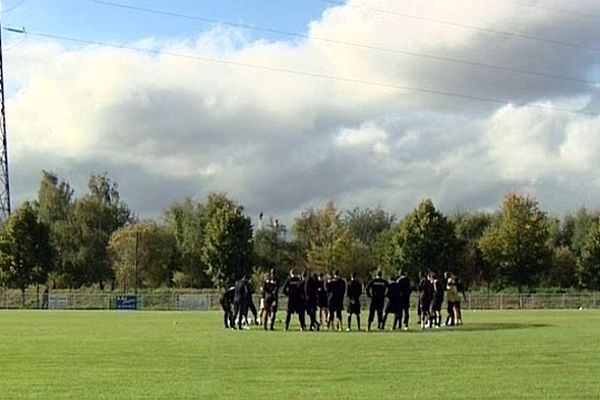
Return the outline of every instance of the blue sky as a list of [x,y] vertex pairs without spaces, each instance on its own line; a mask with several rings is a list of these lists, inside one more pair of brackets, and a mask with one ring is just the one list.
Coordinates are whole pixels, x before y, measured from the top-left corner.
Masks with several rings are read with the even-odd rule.
[[[203,32],[213,28],[214,24],[123,9],[116,8],[84,0],[23,0],[3,0],[3,8],[8,9],[14,8],[3,16],[3,25],[8,26],[19,27],[23,26],[30,31],[38,31],[86,39],[115,42],[129,42],[151,37],[161,40],[195,38]],[[162,10],[177,13],[238,23],[262,26],[279,30],[306,33],[309,21],[318,19],[329,4],[313,0],[135,0],[117,0],[113,2],[124,4]],[[255,31],[247,31],[248,39],[280,39],[275,36]]]

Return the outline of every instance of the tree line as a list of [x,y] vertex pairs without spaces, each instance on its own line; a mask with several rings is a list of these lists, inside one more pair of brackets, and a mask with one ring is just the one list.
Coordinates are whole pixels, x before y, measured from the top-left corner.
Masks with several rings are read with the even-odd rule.
[[257,226],[253,226],[243,207],[223,194],[211,193],[203,203],[189,199],[171,204],[159,220],[139,220],[120,197],[118,185],[105,174],[91,175],[85,195],[76,198],[70,184],[51,172],[43,171],[36,200],[22,204],[0,228],[0,284],[23,290],[32,285],[42,285],[54,288],[98,287],[130,291],[136,288],[174,287],[179,288],[225,288],[244,273],[252,274],[258,282],[264,272],[273,268],[282,280],[291,268],[327,273],[337,269],[344,277],[354,273],[365,281],[378,270],[392,276],[402,269],[415,279],[420,271],[454,271],[472,288],[498,289],[515,286],[520,291],[540,287],[552,287],[600,290],[600,212],[583,208],[560,219],[543,212],[535,198],[515,193],[506,195],[500,210],[493,212],[458,212],[448,216],[437,210],[430,199],[425,199],[412,211],[400,219],[379,207],[340,210],[330,201],[320,208],[303,210],[295,218],[291,229],[276,221],[259,219]]

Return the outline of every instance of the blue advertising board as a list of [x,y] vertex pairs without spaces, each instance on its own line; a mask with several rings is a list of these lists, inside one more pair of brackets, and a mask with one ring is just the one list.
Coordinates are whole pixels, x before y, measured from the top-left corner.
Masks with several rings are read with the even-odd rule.
[[137,297],[132,295],[120,295],[122,296],[117,296],[116,301],[116,309],[121,310],[136,310],[137,308]]

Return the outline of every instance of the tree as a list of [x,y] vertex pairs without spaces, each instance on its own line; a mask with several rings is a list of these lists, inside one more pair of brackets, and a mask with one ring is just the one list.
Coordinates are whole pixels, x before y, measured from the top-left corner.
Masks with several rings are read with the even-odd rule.
[[176,247],[174,235],[164,227],[160,227],[153,222],[145,222],[137,224],[126,226],[114,232],[111,236],[108,247],[112,267],[117,283],[125,290],[135,287],[157,287],[170,285],[173,271],[173,263],[176,252]]
[[177,274],[178,282],[196,287],[204,287],[210,285],[210,280],[206,274],[206,266],[202,259],[202,250],[204,230],[208,219],[208,213],[206,207],[201,203],[193,204],[190,199],[186,199],[183,203],[178,203],[172,204],[166,212],[164,218],[168,227],[173,233],[175,239],[178,257],[177,268],[181,274]]
[[214,287],[225,287],[243,274],[251,272],[253,251],[251,219],[243,215],[243,208],[220,195],[214,195],[213,197],[209,196],[208,206],[210,217],[205,227],[202,250],[202,260],[207,267],[207,274],[210,278]]
[[561,232],[562,244],[569,246],[575,256],[580,257],[589,232],[600,217],[600,213],[597,211],[590,211],[583,207],[574,214],[565,216]]
[[545,213],[540,210],[536,199],[516,194],[510,194],[505,199],[498,219],[486,232],[481,239],[479,244],[485,261],[498,267],[502,284],[516,285],[520,293],[523,287],[536,283],[539,276],[550,263],[552,255],[552,249],[548,242],[550,237]]
[[74,191],[66,181],[61,181],[55,173],[43,170],[40,182],[37,199],[33,204],[39,222],[44,224],[49,227],[50,243],[54,253],[54,263],[51,281],[54,287],[58,281],[63,283],[70,280],[69,275],[72,270],[71,266],[73,262],[73,255],[77,250],[74,246],[75,242],[73,238],[73,229],[70,229],[69,222],[72,216],[73,210],[73,197]]
[[436,210],[431,200],[427,199],[422,201],[418,207],[408,215],[394,231],[390,239],[390,252],[393,265],[415,276],[420,272],[432,271],[441,273],[454,268],[457,255],[457,243],[454,233],[454,225],[443,214]]
[[274,268],[277,278],[283,280],[287,275],[289,270],[305,263],[302,253],[295,242],[291,242],[286,239],[286,227],[280,224],[276,226],[268,225],[256,231],[254,239],[254,261],[258,274]]
[[67,219],[72,206],[74,192],[67,181],[60,181],[58,177],[55,173],[43,170],[37,198],[33,205],[35,212],[36,210],[38,220],[50,227],[58,221],[63,221]]
[[496,271],[493,264],[486,263],[479,247],[479,241],[485,232],[494,221],[494,215],[486,212],[479,212],[475,213],[461,213],[457,214],[453,217],[453,221],[455,228],[455,233],[458,243],[458,256],[455,273],[460,274],[464,281],[469,282],[485,283],[489,291],[490,286],[496,277]]
[[68,225],[63,227],[63,234],[66,240],[70,240],[69,251],[75,251],[67,256],[70,264],[70,286],[76,286],[98,284],[102,289],[107,281],[112,281],[113,277],[107,251],[108,242],[113,232],[134,221],[128,206],[120,200],[118,185],[110,180],[105,174],[91,176],[88,185],[88,194],[74,202],[73,212]]
[[329,272],[336,267],[334,257],[334,246],[337,240],[339,240],[344,230],[340,215],[332,202],[327,202],[323,209],[317,210],[310,209],[304,211],[296,218],[292,229],[298,246],[304,251],[306,262],[314,271],[321,272]]
[[574,286],[577,284],[577,259],[569,247],[562,245],[554,248],[550,267],[544,272],[541,278],[541,285],[548,287],[557,287],[566,288]]
[[600,219],[597,219],[589,231],[588,234],[583,243],[577,273],[580,285],[585,288],[592,290],[600,290]]
[[373,209],[369,208],[362,209],[357,208],[346,212],[343,217],[342,223],[351,239],[359,241],[365,245],[369,246],[376,242],[381,234],[391,229],[393,223],[395,218],[380,208]]
[[0,232],[0,275],[4,283],[21,289],[23,302],[25,306],[25,289],[31,284],[40,284],[45,283],[46,277],[52,266],[52,250],[50,246],[48,226],[39,222],[31,204],[26,201],[8,220]]

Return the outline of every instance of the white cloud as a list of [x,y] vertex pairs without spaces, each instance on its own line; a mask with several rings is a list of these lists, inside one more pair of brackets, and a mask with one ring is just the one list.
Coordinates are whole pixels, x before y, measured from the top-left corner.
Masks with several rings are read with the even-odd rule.
[[[31,39],[7,54],[7,81],[20,85],[8,98],[9,138],[11,169],[19,179],[12,181],[19,198],[34,197],[40,168],[54,169],[77,182],[91,172],[108,170],[120,183],[125,196],[142,215],[155,215],[172,200],[186,196],[202,196],[210,190],[226,191],[247,205],[250,210],[286,215],[304,206],[332,199],[346,206],[379,204],[400,213],[410,210],[422,197],[431,196],[445,209],[494,207],[508,190],[529,188],[555,211],[571,209],[600,195],[598,166],[600,119],[593,117],[531,107],[497,104],[298,75],[163,55],[153,56],[129,50],[91,46],[73,51],[53,42],[39,42]],[[351,0],[347,6],[333,7],[310,25],[308,34],[319,37],[539,71],[583,79],[597,75],[600,54],[368,11],[361,7],[374,8],[543,37],[593,44],[600,32],[597,22],[536,8],[526,9],[504,0],[446,2]],[[553,107],[582,109],[600,104],[596,86],[323,42],[316,39],[290,42],[250,41],[243,31],[218,27],[186,41],[164,43],[148,37],[133,45],[207,58],[223,57],[240,63],[478,96]],[[581,13],[594,11],[594,1],[568,6]],[[569,191],[569,197],[555,194]]]

